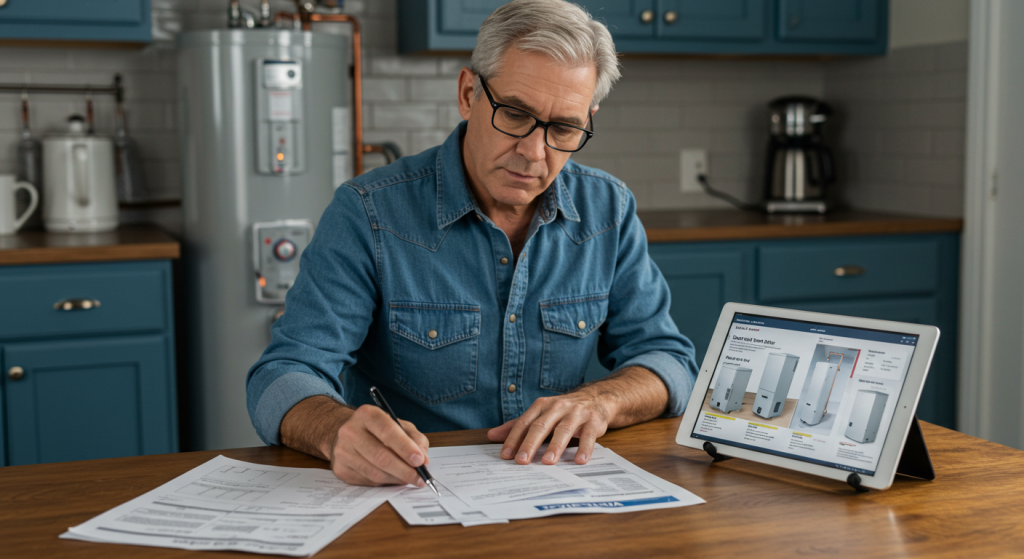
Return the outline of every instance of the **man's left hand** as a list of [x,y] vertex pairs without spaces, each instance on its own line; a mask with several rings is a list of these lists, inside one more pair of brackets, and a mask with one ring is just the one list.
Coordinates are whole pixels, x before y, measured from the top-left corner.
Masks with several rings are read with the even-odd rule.
[[604,434],[609,427],[618,428],[648,420],[663,414],[668,401],[668,391],[661,379],[649,370],[639,367],[628,367],[609,377],[583,386],[571,393],[550,397],[538,398],[523,415],[488,431],[488,439],[494,442],[504,442],[500,457],[514,460],[520,464],[529,464],[547,437],[552,436],[542,460],[544,464],[556,464],[572,438],[577,437],[579,441],[575,460],[576,464],[586,464],[592,455],[596,439]]
[[549,434],[553,436],[541,461],[546,464],[555,464],[569,443],[571,438],[579,437],[579,445],[575,459],[576,464],[586,464],[592,453],[596,439],[606,432],[612,412],[608,407],[608,403],[597,396],[581,391],[558,396],[540,398],[521,416],[489,431],[488,438],[495,442],[505,441],[500,455],[505,459],[515,459],[518,464],[529,464]]

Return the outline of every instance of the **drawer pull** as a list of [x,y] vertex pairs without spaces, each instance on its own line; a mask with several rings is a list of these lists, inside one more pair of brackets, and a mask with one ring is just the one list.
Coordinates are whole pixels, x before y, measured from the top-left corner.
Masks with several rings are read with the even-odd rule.
[[24,376],[24,369],[19,366],[12,366],[8,371],[8,375],[11,380],[21,380]]
[[836,277],[848,277],[864,275],[866,271],[864,267],[853,265],[848,265],[835,268],[833,272]]
[[88,310],[102,306],[99,300],[91,299],[64,299],[57,302],[53,305],[53,309],[61,311]]

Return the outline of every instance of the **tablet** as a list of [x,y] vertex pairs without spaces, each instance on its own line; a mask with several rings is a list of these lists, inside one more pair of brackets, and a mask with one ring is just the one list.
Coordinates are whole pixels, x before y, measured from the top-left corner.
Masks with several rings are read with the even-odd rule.
[[699,449],[710,440],[718,454],[747,459],[844,481],[856,472],[865,488],[886,489],[891,485],[939,337],[937,327],[732,303],[725,304],[676,437],[677,444]]

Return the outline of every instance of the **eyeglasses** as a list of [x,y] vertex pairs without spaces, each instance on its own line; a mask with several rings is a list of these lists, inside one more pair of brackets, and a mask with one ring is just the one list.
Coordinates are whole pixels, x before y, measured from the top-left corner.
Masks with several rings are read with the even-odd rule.
[[544,129],[545,144],[555,150],[565,152],[575,152],[580,150],[594,134],[592,114],[588,119],[587,125],[591,130],[557,122],[546,122],[516,107],[495,102],[493,97],[481,76],[480,83],[493,109],[492,126],[501,133],[517,138],[524,138],[528,136],[539,126]]

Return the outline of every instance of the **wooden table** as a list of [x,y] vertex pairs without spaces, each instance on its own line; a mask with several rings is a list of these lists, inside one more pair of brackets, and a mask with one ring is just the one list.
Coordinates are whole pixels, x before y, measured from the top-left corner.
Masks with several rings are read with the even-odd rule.
[[[890,491],[856,494],[845,484],[736,459],[714,464],[706,454],[674,444],[679,419],[663,419],[609,433],[599,441],[646,470],[682,486],[707,500],[707,504],[682,508],[609,515],[568,515],[469,528],[458,526],[408,527],[389,505],[382,505],[315,557],[627,557],[675,556],[750,558],[799,556],[895,557],[911,555],[953,557],[1024,556],[1024,452],[927,424],[921,424],[939,477],[931,483],[898,476]],[[201,554],[214,558],[256,555],[227,552],[200,552],[59,540],[62,531],[156,487],[219,454],[213,451],[0,468],[0,557],[180,557]],[[326,467],[324,462],[278,446],[220,451],[226,456],[252,462],[284,466]],[[484,430],[430,434],[434,446],[487,443]]]

